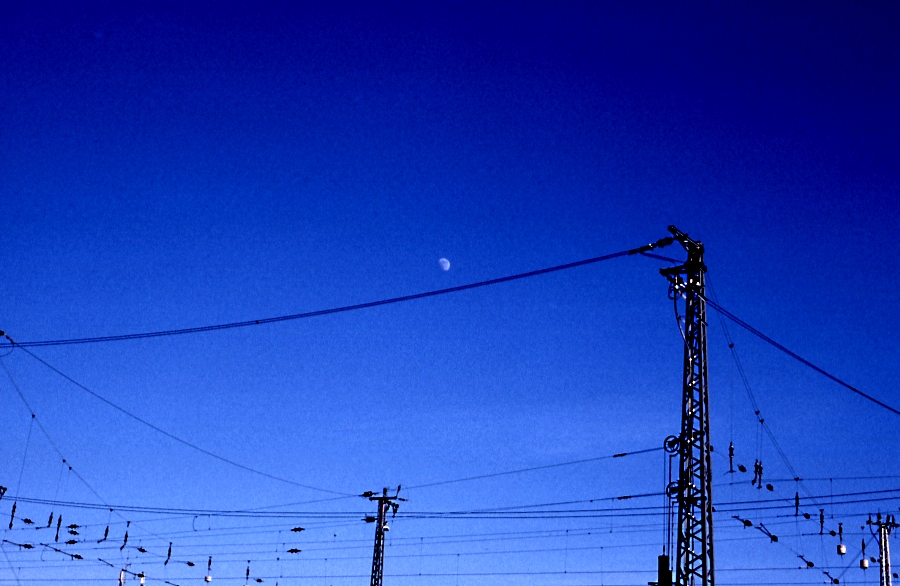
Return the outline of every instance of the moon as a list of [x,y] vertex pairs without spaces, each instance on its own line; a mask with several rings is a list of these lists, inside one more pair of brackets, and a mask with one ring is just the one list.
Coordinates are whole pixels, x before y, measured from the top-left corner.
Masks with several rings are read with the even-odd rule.
[[449,271],[450,267],[450,263],[448,259],[444,258],[440,258],[438,262],[440,266],[443,271]]

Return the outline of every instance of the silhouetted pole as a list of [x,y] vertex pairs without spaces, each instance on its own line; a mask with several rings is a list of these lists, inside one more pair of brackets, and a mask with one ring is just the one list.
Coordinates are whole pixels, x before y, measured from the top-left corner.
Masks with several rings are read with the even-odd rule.
[[673,226],[668,227],[674,241],[680,243],[689,256],[683,265],[659,270],[670,281],[670,297],[674,302],[683,297],[685,305],[682,334],[684,339],[682,428],[680,436],[675,438],[680,462],[679,478],[673,491],[678,503],[676,582],[677,586],[714,586],[714,576],[711,455],[709,427],[705,281],[704,249],[702,244],[693,240]]
[[389,508],[395,516],[399,506],[398,501],[406,501],[399,497],[400,486],[398,486],[395,496],[388,496],[388,489],[384,487],[382,495],[377,495],[373,491],[365,492],[362,496],[378,504],[377,517],[373,518],[369,517],[365,520],[376,522],[376,527],[371,579],[370,586],[382,586],[383,576],[384,548],[384,533],[390,529],[387,523],[386,515]]
[[892,529],[900,527],[896,522],[893,515],[887,515],[883,520],[880,512],[874,522],[870,517],[867,522],[870,526],[877,527],[879,543],[880,586],[891,586],[892,582],[892,575],[889,546],[889,539]]

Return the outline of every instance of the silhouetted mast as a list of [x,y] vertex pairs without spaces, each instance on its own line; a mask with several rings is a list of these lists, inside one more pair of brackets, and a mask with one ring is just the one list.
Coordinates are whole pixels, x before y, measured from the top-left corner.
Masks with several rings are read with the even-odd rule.
[[673,239],[682,245],[689,257],[683,265],[659,270],[670,281],[670,297],[677,304],[679,298],[683,298],[685,305],[682,334],[684,342],[682,422],[681,433],[677,440],[680,466],[677,484],[672,492],[675,496],[678,504],[677,550],[675,583],[679,586],[714,586],[714,576],[711,456],[709,429],[705,278],[706,268],[703,261],[704,245],[693,240],[673,226],[668,226]]
[[893,515],[887,515],[884,519],[879,512],[874,522],[870,516],[866,524],[877,528],[877,534],[879,541],[879,557],[878,561],[880,566],[880,586],[892,586],[892,575],[889,544],[889,539],[892,529],[900,527],[896,522]]
[[395,496],[388,496],[388,489],[384,487],[382,496],[370,491],[361,495],[378,504],[377,518],[369,517],[365,520],[376,522],[376,528],[371,579],[370,586],[382,586],[383,576],[384,546],[384,533],[389,530],[386,515],[389,508],[395,516],[399,506],[398,501],[406,501],[399,497],[400,486],[398,486]]

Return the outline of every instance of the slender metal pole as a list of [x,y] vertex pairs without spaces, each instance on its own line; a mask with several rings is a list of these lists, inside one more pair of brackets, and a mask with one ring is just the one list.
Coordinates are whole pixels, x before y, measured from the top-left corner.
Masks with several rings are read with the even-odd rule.
[[378,508],[376,520],[376,527],[374,549],[372,565],[371,586],[382,586],[383,574],[383,554],[385,513],[388,505],[387,496],[387,488],[385,488],[382,497],[377,497],[371,500],[376,500],[378,504]]
[[[384,548],[384,533],[388,530],[387,521],[387,512],[390,507],[395,515],[399,507],[398,501],[405,501],[406,499],[399,497],[400,487],[398,486],[396,494],[392,496],[388,496],[388,489],[384,488],[381,495],[377,495],[372,492],[365,493],[361,496],[366,497],[371,501],[377,502],[378,506],[377,515],[375,519],[376,527],[370,586],[382,586],[383,578]],[[371,517],[367,519],[371,521]]]

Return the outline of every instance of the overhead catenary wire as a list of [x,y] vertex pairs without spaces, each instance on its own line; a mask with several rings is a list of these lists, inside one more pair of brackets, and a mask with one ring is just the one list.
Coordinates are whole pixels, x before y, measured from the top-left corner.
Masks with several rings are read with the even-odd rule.
[[[640,516],[647,514],[662,514],[664,507],[660,505],[594,508],[535,510],[532,509],[607,501],[622,502],[634,498],[660,496],[661,492],[642,495],[609,496],[583,500],[532,504],[506,507],[449,511],[404,511],[397,514],[397,518],[482,518],[516,516],[527,518],[552,518],[554,514],[569,513],[609,513],[619,517]],[[234,510],[186,509],[129,505],[112,505],[30,498],[23,495],[14,495],[19,502],[76,509],[105,510],[110,507],[119,512],[172,515],[177,514],[185,518],[192,516],[231,518],[284,519],[290,520],[301,519],[360,519],[368,514],[366,510],[350,511],[256,511]],[[730,501],[717,503],[717,512],[722,514],[743,511],[762,511],[794,508],[793,498],[778,498]],[[848,492],[833,495],[835,505],[840,505],[889,500],[900,500],[900,487],[888,489]],[[813,498],[822,499],[827,495],[814,495]]]
[[78,338],[37,341],[15,341],[7,335],[8,344],[0,344],[0,348],[4,346],[12,346],[20,348],[113,342],[199,333],[247,327],[316,317],[388,305],[454,293],[514,281],[597,263],[639,253],[646,247],[640,247],[573,262],[473,283],[374,301],[288,315],[195,327],[118,335]]
[[[746,392],[755,416],[761,428],[766,434],[784,464],[792,476],[793,481],[798,484],[808,497],[811,493],[805,485],[775,436],[770,426],[766,423],[738,353],[737,349],[730,333],[722,312],[716,312],[718,317],[726,342],[740,378]],[[711,279],[707,278],[707,282],[711,297],[718,302],[714,287]]]
[[[101,510],[111,508],[121,512],[129,512],[186,516],[200,516],[262,518],[291,518],[303,515],[317,516],[346,515],[359,516],[364,512],[335,513],[306,511],[267,511],[274,506],[269,506],[246,509],[223,510],[158,507],[148,507],[133,505],[109,505],[105,503],[91,503],[35,498],[17,494],[14,498],[26,503],[75,508]],[[408,489],[434,486],[500,476],[518,474],[547,469],[574,465],[591,462],[623,458],[627,456],[655,452],[664,449],[659,447],[618,453],[590,458],[493,473],[408,487]],[[543,506],[551,506],[555,504],[571,504],[601,500],[623,500],[648,496],[658,496],[658,492],[645,495],[624,495],[541,505],[526,505],[526,507]],[[338,499],[322,499],[310,501],[303,501],[293,504],[305,504],[329,501]]]
[[[706,303],[720,314],[796,360],[851,391],[895,414],[900,415],[900,410],[890,406],[860,390],[785,347],[739,318],[724,308],[716,301],[706,298]],[[651,253],[645,250],[638,253],[643,256],[677,264],[681,262],[675,259]],[[739,365],[740,375],[749,391],[749,386],[744,375],[743,368]],[[751,399],[757,411],[756,401],[751,391]],[[792,468],[789,463],[785,461],[789,468]],[[769,431],[770,438],[775,442]],[[726,331],[726,338],[730,337]],[[780,453],[780,447],[776,445]]]
[[64,465],[85,485],[90,491],[96,497],[108,507],[104,500],[96,490],[76,471],[63,454],[57,444],[53,440],[37,416],[10,372],[4,361],[0,358],[0,366],[4,371],[20,399],[28,411],[32,419],[38,426],[41,431]]
[[897,415],[900,415],[900,410],[893,407],[860,390],[787,348],[739,318],[710,299],[706,299],[707,304],[733,322],[789,356],[833,381],[843,387],[877,405]]
[[[494,476],[501,476],[507,474],[514,474],[520,472],[526,472],[532,470],[538,470],[546,468],[550,468],[564,465],[575,464],[597,460],[599,460],[619,456],[621,455],[615,455],[613,456],[607,456],[596,458],[591,458],[582,460],[578,460],[573,462],[557,464],[550,465],[518,470],[495,473],[486,475],[457,479],[446,481],[437,482],[425,485],[420,485],[415,488],[423,488],[427,486],[435,486],[443,484],[447,484],[472,480],[477,480],[481,478],[486,478]],[[544,518],[566,518],[563,514],[556,517],[547,515],[549,516]],[[870,501],[863,501],[859,500],[855,501],[847,501],[848,503],[853,502],[871,502],[878,499],[873,499]],[[25,351],[33,356],[35,356],[25,348],[21,348]],[[537,507],[544,506],[554,506],[552,505],[532,505]],[[554,511],[548,511],[551,515],[555,513]],[[113,404],[104,399],[102,399],[111,405]],[[649,451],[654,451],[662,448],[657,448],[654,450],[646,450]],[[714,308],[718,310],[719,308],[711,304]],[[181,333],[191,333],[189,332],[178,332]],[[109,341],[107,340],[96,340],[99,341]],[[511,513],[516,513],[516,511],[511,511]],[[882,406],[887,407],[886,405],[881,404]],[[863,394],[866,398],[870,398],[865,395]],[[567,503],[558,503],[561,504],[569,504]],[[646,256],[654,256],[649,254]],[[555,268],[555,270],[559,270],[559,268]],[[437,294],[436,292],[432,292],[433,294]],[[819,371],[825,374],[827,374],[822,371]],[[758,508],[760,509],[755,510],[762,510],[762,508]],[[142,424],[146,422],[141,421]],[[639,452],[632,452],[635,453],[641,453]],[[887,497],[890,498],[896,498],[894,497]],[[722,511],[725,512],[731,512],[729,511]],[[88,392],[91,392],[87,388]],[[564,511],[558,511],[561,513]],[[402,514],[401,517],[405,517]],[[367,306],[372,306],[370,305],[364,305]],[[341,494],[339,493],[333,493],[336,494]],[[359,306],[355,308],[360,308]],[[252,325],[248,323],[247,325]],[[351,496],[350,494],[346,496]],[[790,471],[793,472],[793,470]],[[527,275],[530,276],[532,275]],[[397,301],[392,301],[395,302]],[[58,373],[61,374],[63,373]],[[159,431],[161,430],[156,430]],[[623,455],[625,454],[620,454]],[[639,496],[641,495],[636,495]],[[342,498],[344,497],[339,497]]]
[[[28,347],[51,346],[118,341],[197,333],[302,319],[386,305],[463,291],[541,275],[596,263],[636,253],[653,245],[649,245],[640,248],[627,250],[583,260],[469,284],[371,302],[284,316],[190,328],[101,337],[33,342],[18,342],[6,333],[2,334],[13,349],[18,348],[46,367],[72,384],[118,411],[161,434],[196,451],[235,467],[270,479],[316,491],[348,497],[356,495],[301,483],[250,467],[210,451],[171,433],[116,404],[77,381],[31,351]],[[459,482],[465,479],[447,482]]]
[[17,344],[16,346],[40,363],[70,383],[121,413],[170,439],[205,455],[242,470],[277,481],[310,490],[347,497],[354,497],[358,495],[314,486],[299,482],[265,472],[240,463],[210,451],[171,433],[109,400],[68,375],[28,349]]
[[450,480],[439,481],[407,487],[409,489],[416,489],[463,482],[485,479],[495,477],[522,473],[540,470],[579,464],[603,460],[620,458],[631,455],[635,455],[653,452],[662,451],[663,447],[645,449],[629,452],[623,452],[611,455],[584,459],[560,463],[532,467],[508,471],[492,473]]

